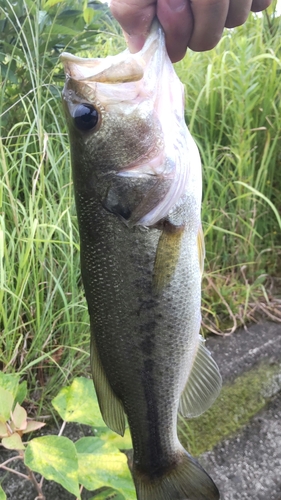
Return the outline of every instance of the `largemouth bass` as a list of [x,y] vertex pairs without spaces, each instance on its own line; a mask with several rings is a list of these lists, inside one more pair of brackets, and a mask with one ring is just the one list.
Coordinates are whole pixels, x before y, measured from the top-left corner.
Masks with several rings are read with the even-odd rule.
[[184,122],[183,88],[166,53],[164,36],[161,28],[156,21],[143,48],[138,54],[132,54],[127,50],[116,56],[99,59],[83,59],[64,52],[61,57],[66,73],[63,101],[69,130],[75,196],[81,243],[81,269],[91,323],[91,363],[94,382],[102,415],[107,426],[123,436],[126,415],[130,429],[134,451],[131,470],[139,500],[218,500],[220,495],[212,480],[196,461],[184,450],[177,437],[177,410],[187,417],[198,416],[211,405],[219,393],[221,381],[218,369],[199,334],[200,324],[201,279],[204,256],[204,246],[200,218],[201,196],[201,165],[198,150]]

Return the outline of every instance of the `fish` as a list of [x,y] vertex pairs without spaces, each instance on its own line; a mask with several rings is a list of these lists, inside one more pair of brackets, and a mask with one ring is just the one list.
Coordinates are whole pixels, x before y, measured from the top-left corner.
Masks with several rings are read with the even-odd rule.
[[117,55],[104,58],[80,58],[67,53],[61,55],[66,77],[63,93],[63,104],[69,135],[74,191],[80,237],[81,270],[90,319],[91,339],[91,364],[93,379],[102,416],[107,426],[122,436],[128,421],[133,447],[131,470],[138,500],[218,500],[220,496],[216,485],[200,465],[182,446],[177,435],[177,412],[188,418],[198,416],[210,407],[220,392],[221,379],[217,365],[206,348],[200,332],[201,282],[204,259],[204,241],[200,217],[202,184],[201,162],[198,149],[185,123],[184,112],[184,89],[166,52],[164,32],[156,19],[143,48],[134,55],[128,49]]

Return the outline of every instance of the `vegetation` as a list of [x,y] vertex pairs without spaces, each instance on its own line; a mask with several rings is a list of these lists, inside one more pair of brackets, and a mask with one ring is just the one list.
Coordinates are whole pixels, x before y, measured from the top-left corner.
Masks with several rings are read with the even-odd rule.
[[[47,408],[56,419],[51,401],[59,388],[69,383],[89,366],[89,320],[80,277],[79,240],[72,188],[68,139],[61,107],[61,90],[64,78],[61,67],[57,62],[60,51],[66,48],[69,52],[102,57],[119,52],[124,46],[123,38],[105,8],[98,3],[79,0],[22,0],[15,2],[0,0],[0,67],[1,73],[0,122],[0,368],[5,375],[17,372],[29,388],[23,404],[28,413],[38,415]],[[281,70],[281,20],[272,14],[258,18],[253,15],[243,27],[226,33],[217,48],[207,53],[188,53],[185,59],[175,67],[186,88],[186,119],[200,149],[203,164],[204,188],[202,216],[206,245],[206,260],[203,284],[203,331],[222,334],[233,332],[238,325],[257,320],[265,314],[271,319],[281,321],[281,217],[281,153],[280,146],[281,124],[280,106],[281,92],[279,83]]]
[[184,60],[177,65],[177,71],[186,88],[186,116],[191,132],[197,141],[202,158],[204,187],[203,192],[202,218],[206,244],[206,254],[205,277],[203,281],[203,324],[206,330],[217,333],[233,332],[239,324],[254,321],[262,314],[267,314],[272,319],[281,320],[280,300],[281,204],[280,196],[281,182],[281,160],[280,137],[281,125],[279,76],[281,72],[280,18],[265,16],[261,18],[251,17],[243,27],[225,35],[216,49],[206,53],[189,53]]
[[[81,377],[74,379],[71,385],[62,389],[51,403],[63,421],[58,435],[47,435],[31,439],[28,443],[23,442],[25,434],[41,428],[46,424],[28,418],[25,410],[21,405],[26,396],[26,382],[19,383],[19,376],[14,374],[6,374],[0,373],[0,437],[3,447],[7,450],[17,451],[17,455],[12,456],[0,464],[0,470],[17,475],[26,480],[31,481],[37,493],[37,500],[45,500],[44,489],[44,478],[57,482],[65,489],[74,495],[77,500],[81,500],[81,494],[84,488],[94,493],[90,500],[108,500],[113,497],[117,500],[135,499],[135,489],[127,465],[126,452],[131,446],[130,436],[127,431],[125,438],[120,438],[106,427],[101,417],[93,384],[91,380]],[[94,427],[94,433],[90,436],[84,436],[74,443],[68,438],[62,435],[68,422],[76,422]],[[22,461],[26,468],[27,475],[10,467],[13,462]],[[0,500],[6,500],[6,495],[0,484]],[[40,479],[36,477],[33,470],[41,475]],[[122,454],[118,448],[122,446],[123,450]]]

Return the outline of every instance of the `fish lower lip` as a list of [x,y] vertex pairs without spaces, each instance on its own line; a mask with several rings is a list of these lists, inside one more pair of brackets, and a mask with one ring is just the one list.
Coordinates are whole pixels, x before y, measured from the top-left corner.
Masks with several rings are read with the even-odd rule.
[[121,177],[138,177],[138,178],[150,176],[162,176],[165,171],[165,155],[163,150],[158,155],[151,159],[142,163],[138,162],[134,164],[130,165],[119,171],[117,175]]

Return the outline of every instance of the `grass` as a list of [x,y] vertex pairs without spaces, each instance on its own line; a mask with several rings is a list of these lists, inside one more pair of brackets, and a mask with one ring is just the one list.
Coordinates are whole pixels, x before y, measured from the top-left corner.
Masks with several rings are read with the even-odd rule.
[[[89,320],[80,277],[79,240],[72,188],[68,140],[60,102],[61,68],[49,62],[55,60],[42,55],[41,33],[28,13],[23,23],[12,12],[14,29],[17,34],[11,53],[5,55],[6,72],[2,71],[0,109],[1,131],[0,154],[0,327],[0,366],[3,371],[19,371],[28,381],[33,401],[39,407],[53,397],[58,387],[89,368]],[[281,131],[280,104],[280,25],[276,23],[274,36],[263,18],[256,22],[253,17],[247,25],[224,37],[216,49],[205,54],[189,53],[183,61],[177,64],[177,70],[186,87],[187,95],[186,115],[190,128],[198,143],[204,168],[204,196],[202,214],[207,254],[205,270],[203,304],[203,325],[205,332],[231,332],[239,325],[266,313],[281,320],[278,280],[281,275],[280,199],[281,177],[280,135]],[[104,33],[94,34],[93,56],[116,53],[125,46],[117,29],[108,21],[104,26]],[[77,52],[78,43],[75,37],[69,41],[70,50]],[[41,2],[32,7],[39,16]],[[80,54],[88,54],[83,41]],[[53,36],[49,25],[47,44]],[[29,14],[30,2],[23,2]],[[29,43],[21,42],[28,35]]]
[[[186,88],[186,116],[191,131],[197,141],[202,158],[204,186],[203,191],[202,219],[206,242],[207,257],[203,299],[205,329],[218,333],[234,330],[237,325],[254,319],[253,304],[261,301],[270,314],[271,305],[277,312],[276,319],[281,321],[280,303],[274,299],[271,293],[265,293],[265,288],[269,289],[272,277],[280,277],[281,229],[280,211],[281,161],[280,139],[281,127],[280,102],[281,95],[279,81],[281,70],[280,19],[271,22],[265,17],[257,19],[253,16],[244,26],[225,36],[214,51],[207,53],[191,53],[177,65],[177,71]],[[280,287],[280,281],[275,280],[275,285]]]
[[89,320],[80,278],[79,241],[73,197],[68,140],[62,117],[60,89],[54,87],[57,68],[47,73],[39,53],[35,57],[39,43],[39,33],[28,11],[25,23],[31,35],[32,44],[22,44],[22,32],[18,32],[17,45],[25,47],[24,58],[17,62],[25,73],[26,89],[23,93],[17,84],[12,84],[7,78],[2,81],[2,96],[10,96],[9,107],[2,98],[1,118],[2,122],[2,136],[0,144],[1,177],[0,188],[0,258],[1,266],[0,319],[1,332],[0,347],[0,366],[3,371],[18,371],[28,379],[29,385],[33,390],[33,400],[40,405],[42,401],[52,397],[55,391],[89,364]]
[[[1,250],[3,271],[1,275],[1,361],[3,370],[14,369],[26,373],[33,378],[32,385],[36,384],[40,378],[41,386],[45,387],[45,378],[50,371],[48,367],[57,367],[54,371],[59,379],[56,383],[65,383],[68,377],[74,375],[77,356],[80,364],[88,354],[88,317],[82,289],[79,285],[80,276],[79,267],[79,248],[71,184],[67,137],[58,131],[48,133],[44,131],[38,133],[37,124],[38,117],[32,114],[30,105],[28,117],[30,121],[13,126],[12,133],[1,142],[2,169],[4,174],[2,187]],[[46,102],[54,100],[50,108],[55,114],[60,112],[58,101],[52,98]],[[50,379],[49,388],[53,385]]]

